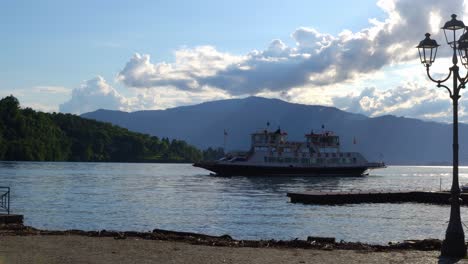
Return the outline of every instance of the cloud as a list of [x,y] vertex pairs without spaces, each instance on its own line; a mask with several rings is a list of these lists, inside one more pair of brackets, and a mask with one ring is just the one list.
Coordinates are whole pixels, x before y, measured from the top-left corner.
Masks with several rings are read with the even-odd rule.
[[364,89],[358,94],[349,94],[345,96],[338,96],[333,99],[333,105],[347,111],[364,114],[372,117],[386,114],[390,114],[398,116],[407,116],[423,119],[428,119],[440,121],[447,121],[446,119],[451,116],[451,102],[445,90],[435,88],[431,89],[426,87],[421,86],[416,83],[406,83],[405,85],[384,91],[380,91],[374,87],[369,87]]
[[171,87],[161,87],[158,89],[134,89],[135,95],[127,99],[129,104],[127,108],[131,111],[154,109],[154,110],[161,109],[165,109],[175,107],[182,105],[196,104],[208,101],[227,99],[231,97],[221,90],[209,89],[203,92],[194,92],[175,89]]
[[219,71],[242,60],[242,57],[220,52],[214,48],[209,46],[202,46],[192,49],[182,49],[175,52],[176,61],[172,65],[164,62],[156,64],[150,63],[150,55],[141,55],[137,53],[127,63],[122,71],[118,75],[117,79],[121,81],[128,86],[144,88],[152,87],[171,86],[175,87],[181,90],[200,90],[201,88],[197,81],[200,78],[213,75]]
[[92,111],[99,109],[126,110],[128,106],[127,99],[121,95],[100,76],[97,76],[96,78],[86,81],[81,87],[73,89],[72,96],[70,100],[60,105],[59,108],[60,112],[79,114]]
[[[370,19],[370,26],[357,32],[346,30],[335,36],[320,32],[315,28],[300,27],[290,34],[296,45],[289,47],[281,40],[275,38],[264,51],[253,51],[243,56],[238,56],[221,52],[210,46],[202,46],[191,49],[185,48],[175,52],[175,63],[151,63],[149,55],[135,54],[117,77],[127,86],[141,88],[168,86],[181,90],[199,92],[208,87],[224,90],[229,94],[234,96],[263,93],[270,91],[284,92],[299,87],[318,87],[355,79],[361,74],[372,73],[387,65],[416,59],[417,53],[414,47],[424,36],[425,32],[441,26],[440,14],[446,14],[448,20],[453,10],[464,10],[463,2],[451,0],[442,2],[437,0],[381,0],[377,4],[388,15],[385,20]],[[441,49],[441,55],[450,53]],[[444,39],[439,38],[439,43]]]
[[[235,55],[210,46],[185,47],[174,51],[174,62],[154,62],[148,54],[134,54],[118,74],[116,80],[131,89],[126,91],[126,97],[120,94],[101,77],[88,81],[81,87],[74,90],[70,100],[60,106],[60,111],[81,113],[103,108],[129,111],[166,108],[212,100],[253,95],[281,98],[298,103],[332,105],[345,110],[373,116],[388,114],[441,121],[451,121],[451,105],[445,90],[435,88],[435,84],[427,82],[424,68],[419,64],[415,47],[428,31],[441,45],[446,40],[439,29],[455,10],[463,18],[465,8],[464,1],[447,0],[443,2],[436,0],[380,0],[377,4],[386,14],[385,20],[369,19],[369,26],[356,32],[345,29],[335,36],[310,27],[299,27],[290,34],[294,44],[288,46],[282,39],[274,39],[262,50],[254,50],[242,55]],[[438,62],[431,69],[436,77],[445,75],[450,64],[450,49],[440,46]],[[468,100],[463,97],[460,103],[460,119],[468,121],[468,113],[463,106]],[[51,92],[55,89],[45,89]]]
[[[225,99],[230,97],[224,92],[217,89],[205,88],[202,93],[195,93],[191,91],[186,91],[175,89],[171,87],[161,87],[158,89],[134,89],[130,91],[127,96],[122,95],[113,87],[105,81],[105,79],[100,76],[87,81],[78,88],[73,89],[71,99],[59,106],[59,111],[67,113],[80,114],[93,111],[100,109],[119,110],[124,111],[134,111],[156,109],[164,109],[186,104],[199,103],[212,100]],[[47,109],[44,106],[39,109]]]

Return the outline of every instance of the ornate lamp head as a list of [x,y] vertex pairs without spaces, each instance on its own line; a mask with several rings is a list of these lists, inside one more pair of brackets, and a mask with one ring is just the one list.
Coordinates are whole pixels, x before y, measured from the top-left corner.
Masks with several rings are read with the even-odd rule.
[[459,38],[458,43],[457,50],[458,48],[459,55],[461,62],[465,67],[466,68],[468,68],[468,33],[465,29],[465,33]]
[[447,43],[453,48],[456,44],[459,37],[465,33],[465,26],[463,22],[459,20],[456,19],[457,15],[453,14],[451,15],[452,19],[451,20],[446,22],[444,26],[442,28],[444,32],[444,34],[446,38]]
[[430,35],[431,34],[427,33],[425,34],[426,38],[425,39],[421,41],[417,47],[418,49],[421,62],[423,64],[427,67],[430,67],[435,60],[438,46],[439,46],[435,40],[430,39]]

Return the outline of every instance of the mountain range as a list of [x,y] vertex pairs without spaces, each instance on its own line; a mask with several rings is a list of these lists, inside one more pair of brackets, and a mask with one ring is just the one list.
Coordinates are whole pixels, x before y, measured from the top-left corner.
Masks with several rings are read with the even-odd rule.
[[[333,107],[289,103],[278,99],[270,99],[258,97],[249,97],[242,99],[231,99],[207,102],[195,105],[178,107],[162,110],[155,110],[131,112],[126,112],[110,110],[100,110],[83,114],[82,117],[107,122],[127,128],[133,131],[157,136],[184,140],[191,144],[203,149],[210,147],[224,147],[225,138],[227,151],[240,150],[247,150],[250,145],[250,134],[255,131],[264,129],[275,130],[280,129],[287,132],[290,141],[304,141],[304,134],[311,132],[332,131],[340,137],[342,151],[359,151],[370,160],[402,165],[417,164],[423,165],[434,164],[450,164],[452,157],[452,124],[447,124],[389,115],[370,118],[364,115],[346,112]],[[468,165],[468,126],[460,123],[460,162]]]

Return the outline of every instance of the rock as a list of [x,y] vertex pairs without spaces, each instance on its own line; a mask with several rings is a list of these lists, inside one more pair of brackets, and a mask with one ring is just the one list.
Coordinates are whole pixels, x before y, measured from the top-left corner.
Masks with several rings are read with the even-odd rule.
[[334,248],[332,244],[327,244],[320,249],[324,250],[333,250]]
[[126,239],[127,238],[125,234],[123,233],[119,233],[121,232],[117,233],[117,236],[114,236],[114,239],[118,240],[122,239]]
[[333,237],[320,237],[308,236],[307,238],[307,242],[312,243],[314,240],[317,243],[330,243],[334,244],[336,241],[337,240]]
[[232,241],[234,239],[232,237],[226,234],[219,237],[221,239],[228,240]]

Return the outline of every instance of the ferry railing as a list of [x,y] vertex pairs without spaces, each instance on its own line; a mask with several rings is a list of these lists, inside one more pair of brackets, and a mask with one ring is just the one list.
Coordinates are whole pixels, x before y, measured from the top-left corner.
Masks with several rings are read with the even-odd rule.
[[10,214],[10,187],[6,187],[0,186],[0,212],[5,212],[8,214]]

